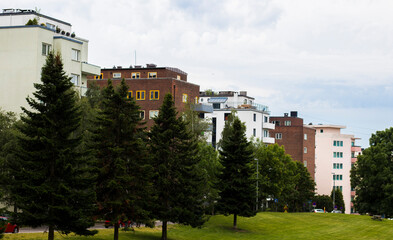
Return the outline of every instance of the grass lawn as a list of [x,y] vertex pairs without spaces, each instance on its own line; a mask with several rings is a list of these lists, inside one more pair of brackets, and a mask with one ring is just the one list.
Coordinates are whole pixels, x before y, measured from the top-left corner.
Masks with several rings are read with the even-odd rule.
[[[281,239],[316,239],[320,240],[327,239],[332,239],[336,240],[340,239],[347,240],[354,239],[358,240],[363,239],[393,239],[393,221],[386,220],[380,221],[373,221],[370,216],[347,215],[342,214],[320,213],[259,213],[256,217],[250,218],[238,218],[238,230],[232,229],[233,216],[214,216],[200,229],[192,229],[194,228],[178,225],[169,225],[168,238],[175,240],[195,239],[212,240],[223,239],[227,240],[260,239]],[[136,232],[125,232],[121,231],[119,239],[124,240],[134,239],[139,240],[156,240],[160,239],[162,229],[158,228],[151,229],[147,228],[136,228]],[[108,240],[113,239],[113,229],[100,230],[99,234],[93,237],[67,236],[56,235],[56,239],[75,240]],[[4,238],[6,240],[22,239],[23,240],[40,240],[47,239],[47,235],[42,233],[36,233],[32,234],[6,234]]]

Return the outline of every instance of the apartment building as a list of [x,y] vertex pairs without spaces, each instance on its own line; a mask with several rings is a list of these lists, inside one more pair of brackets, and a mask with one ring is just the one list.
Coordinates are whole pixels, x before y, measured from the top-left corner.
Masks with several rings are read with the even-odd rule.
[[298,117],[298,111],[291,111],[290,114],[286,113],[282,116],[271,116],[269,121],[275,125],[275,129],[270,131],[272,137],[274,137],[277,144],[284,147],[286,153],[290,155],[294,161],[302,162],[308,170],[312,178],[315,180],[315,135],[316,129],[308,125],[304,125],[303,119]]
[[[41,78],[41,70],[46,60],[48,53],[53,50],[61,54],[64,66],[64,70],[71,79],[80,95],[84,95],[87,88],[87,75],[100,75],[100,67],[88,63],[88,40],[79,37],[72,32],[72,24],[52,17],[41,14],[33,10],[15,9],[4,9],[0,15],[0,106],[3,110],[21,113],[21,106],[29,108],[25,98],[35,92],[34,83],[39,83]],[[27,21],[37,19],[38,25],[26,25]]]
[[[153,118],[158,115],[159,109],[163,102],[164,97],[166,93],[172,93],[177,111],[181,112],[184,110],[187,103],[194,103],[198,101],[199,89],[199,85],[194,84],[187,81],[187,73],[177,68],[167,67],[158,67],[154,64],[146,64],[146,68],[140,65],[132,66],[125,68],[119,66],[111,68],[107,68],[101,69],[101,73],[96,76],[90,76],[89,84],[95,83],[102,88],[107,85],[107,80],[111,79],[114,86],[118,86],[123,78],[129,88],[128,97],[133,97],[141,108],[141,117],[147,122],[146,125],[149,129],[154,123]],[[198,111],[209,111],[209,109],[198,108]]]
[[234,92],[236,91],[220,91],[218,92],[200,92],[199,99],[199,104],[207,104],[213,108],[213,112],[202,114],[202,117],[212,122],[211,132],[208,133],[208,142],[212,144],[212,146],[216,148],[221,138],[221,134],[225,126],[225,122],[232,111],[236,111],[236,114],[242,122],[244,122],[246,126],[246,135],[248,138],[255,137],[267,144],[274,144],[274,138],[270,136],[269,131],[274,129],[274,124],[269,122],[270,113],[267,106],[255,103],[255,98],[248,96],[246,91]]
[[360,147],[356,146],[356,138],[352,135],[342,134],[340,129],[345,129],[345,126],[333,125],[312,125],[312,127],[316,129],[315,143],[316,147],[315,152],[316,157],[315,162],[316,167],[315,178],[317,191],[317,194],[323,194],[330,195],[333,188],[339,189],[342,191],[345,205],[345,213],[349,214],[349,213],[354,212],[353,205],[350,198],[356,194],[352,191],[350,181],[350,172],[352,165],[356,160],[356,157],[361,151]]

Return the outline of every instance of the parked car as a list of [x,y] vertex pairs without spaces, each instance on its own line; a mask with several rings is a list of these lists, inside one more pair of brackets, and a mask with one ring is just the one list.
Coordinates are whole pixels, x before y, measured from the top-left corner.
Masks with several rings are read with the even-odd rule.
[[322,209],[314,209],[313,212],[316,213],[324,213],[324,210]]
[[342,211],[340,210],[334,210],[330,213],[342,213]]
[[[4,223],[5,233],[18,233],[19,231],[19,227],[15,224],[13,224],[9,221],[8,217],[0,216],[0,221]],[[0,227],[1,229],[1,225]]]

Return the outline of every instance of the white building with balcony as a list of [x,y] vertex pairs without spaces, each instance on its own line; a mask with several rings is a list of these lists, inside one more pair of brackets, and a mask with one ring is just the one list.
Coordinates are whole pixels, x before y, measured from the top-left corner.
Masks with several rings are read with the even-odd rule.
[[270,137],[269,130],[273,130],[275,128],[274,124],[269,122],[270,113],[267,106],[255,103],[254,98],[248,96],[246,91],[235,92],[233,91],[221,91],[217,93],[209,92],[200,92],[199,103],[211,105],[213,108],[213,113],[204,113],[204,118],[212,122],[211,132],[208,133],[208,142],[212,144],[213,147],[217,147],[217,143],[221,140],[221,134],[225,126],[225,122],[227,118],[231,113],[234,110],[241,121],[245,123],[246,129],[246,134],[247,138],[255,137],[267,144],[274,144],[276,140],[272,137]]
[[[53,50],[61,54],[64,66],[64,70],[74,84],[77,91],[82,97],[87,89],[87,75],[100,75],[100,67],[88,63],[88,40],[78,37],[73,33],[71,24],[36,12],[33,10],[11,9],[4,9],[0,15],[0,106],[3,110],[21,113],[21,106],[28,107],[26,100],[27,95],[31,96],[35,90],[34,83],[39,83],[41,78],[41,70],[46,60],[48,53]],[[39,25],[26,25],[27,21],[37,19]]]

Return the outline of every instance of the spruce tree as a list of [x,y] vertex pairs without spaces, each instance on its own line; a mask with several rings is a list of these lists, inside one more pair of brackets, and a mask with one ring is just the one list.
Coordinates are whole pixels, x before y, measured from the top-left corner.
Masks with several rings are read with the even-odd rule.
[[223,166],[222,172],[219,179],[220,200],[219,198],[217,209],[225,215],[234,214],[233,228],[237,228],[237,216],[241,216],[248,217],[255,216],[256,212],[254,207],[256,203],[255,199],[256,187],[256,182],[253,178],[254,173],[253,164],[253,154],[251,146],[245,135],[245,127],[241,122],[238,117],[234,116],[233,122],[229,121],[225,123],[224,133],[222,137],[220,153],[220,159]]
[[166,94],[158,115],[154,120],[155,124],[151,129],[150,136],[150,152],[152,155],[153,166],[155,167],[154,186],[156,197],[154,208],[154,216],[158,219],[162,221],[162,239],[167,240],[167,225],[169,221],[189,225],[193,227],[201,226],[205,220],[204,216],[203,201],[203,177],[201,169],[198,165],[200,161],[198,157],[198,147],[196,137],[187,130],[186,125],[182,117],[178,117],[171,94]]
[[10,183],[15,188],[10,188],[10,199],[18,208],[17,218],[20,224],[36,227],[44,225],[48,227],[48,240],[54,240],[54,230],[67,234],[73,232],[82,235],[87,235],[95,233],[86,229],[94,224],[92,217],[95,201],[95,192],[93,186],[94,176],[91,172],[91,163],[81,154],[76,151],[81,141],[73,133],[79,127],[80,117],[80,112],[76,106],[77,97],[70,79],[63,70],[63,63],[59,54],[50,53],[47,58],[41,74],[41,83],[34,84],[37,91],[33,93],[34,98],[28,97],[27,101],[31,109],[22,108],[25,114],[21,119],[23,123],[20,128],[22,135],[19,139],[20,147],[15,160],[9,167],[9,174],[14,177]]
[[147,211],[152,186],[150,177],[152,172],[147,158],[148,154],[145,147],[144,129],[141,127],[140,108],[133,99],[127,99],[128,88],[123,79],[119,88],[115,90],[110,80],[108,80],[108,85],[103,92],[103,97],[102,108],[97,121],[97,130],[95,138],[96,157],[98,162],[99,172],[97,183],[97,193],[99,213],[105,220],[111,221],[114,226],[114,240],[118,239],[119,220],[124,222],[131,221],[135,223],[146,223],[149,219],[149,211]]

